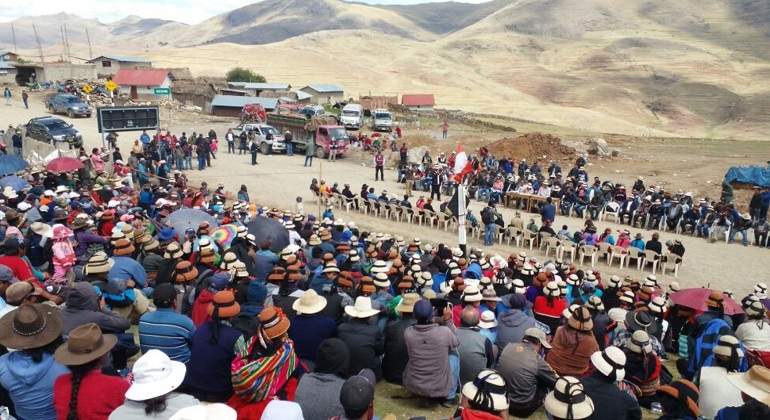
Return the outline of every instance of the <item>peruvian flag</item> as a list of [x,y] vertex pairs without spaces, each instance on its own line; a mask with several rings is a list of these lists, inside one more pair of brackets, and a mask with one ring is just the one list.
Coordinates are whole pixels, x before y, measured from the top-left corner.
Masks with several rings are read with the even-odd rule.
[[455,175],[454,178],[456,182],[460,183],[466,175],[472,172],[472,166],[468,160],[467,156],[461,144],[459,142],[456,147],[456,154],[454,166],[453,170]]

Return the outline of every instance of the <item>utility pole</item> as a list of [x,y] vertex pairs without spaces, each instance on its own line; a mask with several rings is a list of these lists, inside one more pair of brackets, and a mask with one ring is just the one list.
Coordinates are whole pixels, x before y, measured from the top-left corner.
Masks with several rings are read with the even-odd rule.
[[67,56],[67,60],[70,64],[72,62],[72,58],[70,46],[69,42],[69,38],[68,29],[66,23],[63,26],[64,37],[66,54]]
[[38,31],[35,25],[34,24],[32,25],[35,37],[35,38],[39,53],[40,63],[44,63],[44,56],[42,47],[39,36]]
[[11,23],[12,41],[13,41],[14,49],[14,53],[18,53],[16,36],[15,31],[15,27],[13,23]]
[[93,59],[94,58],[92,50],[92,45],[88,28],[86,25],[85,30],[85,34],[86,34],[89,51],[89,60]]
[[62,45],[62,52],[60,56],[60,61],[64,63],[64,58],[66,55],[66,45],[64,37],[64,30],[63,25],[60,25],[60,34]]

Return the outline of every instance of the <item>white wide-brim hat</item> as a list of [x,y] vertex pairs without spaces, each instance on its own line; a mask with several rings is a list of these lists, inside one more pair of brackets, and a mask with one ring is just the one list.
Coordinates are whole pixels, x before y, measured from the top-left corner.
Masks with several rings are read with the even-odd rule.
[[295,300],[292,305],[292,309],[298,314],[308,314],[308,315],[317,313],[323,310],[327,304],[326,298],[317,294],[312,288],[303,293],[301,297]]
[[624,379],[625,373],[624,367],[626,362],[626,357],[622,350],[614,346],[609,346],[603,351],[597,351],[592,354],[590,359],[593,366],[604,375],[609,377],[615,369],[615,381],[620,381]]
[[126,399],[134,401],[143,401],[165,395],[177,389],[182,383],[185,377],[186,372],[186,368],[185,364],[176,361],[170,360],[166,354],[156,349],[152,349],[139,358],[134,365],[133,370],[134,379],[133,382],[125,394]]
[[368,297],[360,296],[356,298],[354,305],[349,305],[344,308],[346,314],[351,317],[356,318],[368,318],[372,316],[377,315],[380,311],[372,307],[371,299]]
[[201,404],[184,408],[176,412],[169,420],[237,420],[237,412],[230,407],[222,403],[215,403],[213,404]]
[[[594,411],[594,405],[592,399],[585,394],[579,381],[573,377],[566,376],[558,379],[555,389],[547,394],[543,404],[545,409],[551,416],[564,419],[568,418],[568,414],[571,410],[572,415],[571,420],[581,420],[590,417]],[[557,393],[564,394],[564,382],[569,382],[573,386],[577,386],[579,390],[573,390],[577,395],[573,394],[578,400],[582,399],[582,401],[576,401],[571,404],[560,400],[556,395]],[[561,389],[558,388],[561,384]]]

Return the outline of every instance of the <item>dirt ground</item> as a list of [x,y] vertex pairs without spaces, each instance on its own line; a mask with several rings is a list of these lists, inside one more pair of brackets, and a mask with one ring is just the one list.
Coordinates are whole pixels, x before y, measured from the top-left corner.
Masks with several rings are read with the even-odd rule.
[[[640,173],[653,182],[673,188],[694,191],[695,197],[718,194],[718,185],[725,170],[729,165],[765,162],[770,154],[770,143],[668,139],[625,139],[605,136],[611,146],[622,151],[622,158],[610,160],[591,160],[588,174],[630,182]],[[315,160],[311,169],[303,166],[304,156],[260,155],[258,166],[251,166],[247,156],[231,155],[220,152],[210,168],[202,172],[189,170],[188,175],[194,184],[204,180],[210,185],[221,182],[230,191],[237,191],[242,184],[247,186],[252,200],[268,205],[292,209],[297,196],[303,197],[305,212],[317,213],[319,208],[308,188],[311,178],[322,178],[330,182],[349,183],[356,192],[362,183],[373,185],[378,191],[385,187],[390,193],[401,194],[404,188],[395,182],[395,171],[386,168],[386,182],[374,182],[371,160],[360,153],[333,163]],[[714,244],[689,236],[680,236],[670,233],[662,233],[662,240],[680,238],[686,248],[685,260],[677,280],[685,287],[708,286],[733,290],[738,297],[747,294],[755,282],[769,280],[756,273],[765,273],[770,255],[770,250],[719,242]],[[467,126],[450,124],[449,140],[439,140],[438,120],[421,120],[418,140],[436,150],[453,150],[457,141],[462,142],[467,150],[503,137],[499,132],[483,131]],[[354,221],[364,229],[388,232],[408,238],[419,237],[425,242],[457,243],[457,234],[351,212],[338,211],[336,215],[347,221]],[[443,418],[451,414],[451,410],[420,405],[419,400],[392,398],[406,395],[400,387],[382,384],[377,387],[377,412],[382,414],[390,412],[423,415],[430,419]],[[232,120],[176,111],[171,115],[164,109],[162,117],[174,132],[206,132],[211,128],[222,134],[233,124]],[[30,110],[25,110],[18,102],[9,108],[0,103],[0,127],[24,123],[30,118],[46,114],[39,99],[33,97]],[[83,133],[87,147],[94,147],[100,144],[95,118],[72,121]],[[609,268],[604,260],[595,267],[605,274],[629,274],[637,279],[645,275],[634,268],[619,270],[617,264]],[[582,134],[558,132],[553,133],[566,139],[566,143],[579,148]],[[122,133],[119,142],[121,149],[128,150],[137,133]],[[557,225],[567,224],[571,230],[581,225],[583,221],[573,218],[557,217]],[[489,252],[506,255],[520,250],[504,244],[490,248]],[[473,201],[470,208],[477,216],[483,204]],[[598,226],[618,229],[622,226],[609,222],[600,222]],[[506,221],[513,216],[513,209],[501,209]],[[543,251],[527,251],[541,260],[545,259]],[[658,274],[664,283],[675,280],[670,273],[665,276]],[[403,129],[408,138],[417,128],[408,126]],[[482,246],[477,239],[469,237],[469,246]],[[646,240],[652,232],[643,231]],[[541,413],[532,418],[545,418]]]

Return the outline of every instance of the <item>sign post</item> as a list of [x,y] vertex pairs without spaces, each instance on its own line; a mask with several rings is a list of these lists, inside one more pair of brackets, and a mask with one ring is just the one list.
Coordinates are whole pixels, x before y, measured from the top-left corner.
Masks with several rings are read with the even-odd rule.
[[[171,96],[171,89],[169,88],[155,88],[154,87],[153,92],[156,96],[166,95],[169,100],[169,102],[170,102]],[[172,118],[172,109],[171,104],[169,104],[168,122],[166,128],[167,132],[169,130],[169,126]]]

